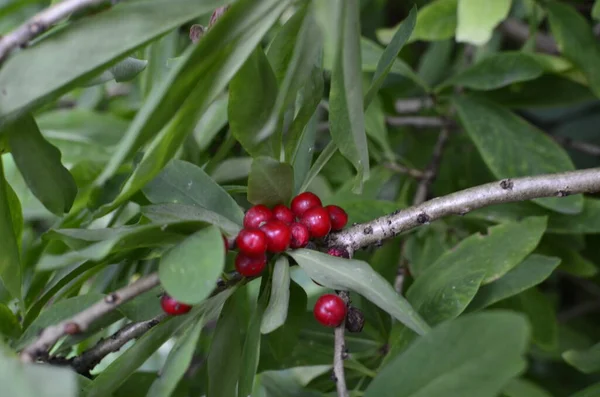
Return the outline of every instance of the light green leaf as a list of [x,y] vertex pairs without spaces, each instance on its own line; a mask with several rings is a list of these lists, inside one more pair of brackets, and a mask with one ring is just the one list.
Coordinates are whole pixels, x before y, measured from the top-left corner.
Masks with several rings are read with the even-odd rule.
[[591,13],[592,18],[596,20],[600,20],[600,0],[595,0]]
[[573,6],[555,1],[551,1],[546,4],[551,30],[553,35],[562,54],[576,65],[585,75],[588,81],[590,88],[596,96],[600,96],[600,70],[597,66],[600,62],[600,47],[589,23]]
[[496,26],[507,17],[511,7],[512,0],[496,0],[489,2],[482,2],[478,0],[459,0],[458,4],[457,13],[456,41],[468,43],[479,46],[484,44],[489,41]]
[[242,210],[232,197],[220,186],[213,181],[202,169],[190,163],[174,159],[163,171],[144,187],[143,192],[150,202],[157,204],[167,202],[201,207],[219,214],[240,225],[242,224],[244,214]]
[[[544,133],[511,112],[505,108],[483,99],[470,96],[454,97],[453,103],[456,107],[461,122],[490,170],[498,179],[546,174],[575,170],[573,163],[564,149]],[[540,198],[532,201],[554,211],[569,214],[575,214],[581,212],[583,208],[583,195],[572,195],[567,197],[557,198]]]
[[210,226],[195,233],[184,240],[161,257],[159,268],[159,278],[167,293],[179,301],[189,304],[196,304],[202,302],[213,290],[216,282],[223,271],[225,260],[225,249],[220,230],[214,226]]
[[444,40],[454,36],[457,25],[457,14],[458,0],[434,0],[426,6],[420,9],[418,14],[415,28],[408,42],[419,40],[432,41]]
[[19,227],[22,229],[22,214],[20,224],[15,223],[19,220],[14,218],[18,215],[12,212],[18,210],[15,207],[19,200],[14,201],[15,195],[5,178],[3,163],[0,159],[0,250],[2,253],[0,257],[0,275],[1,283],[12,296],[17,299],[21,299],[21,285],[22,281],[21,277],[21,264],[17,233],[16,232]]
[[406,19],[399,24],[396,31],[377,64],[377,68],[374,75],[370,86],[364,98],[364,108],[367,109],[382,85],[400,51],[411,35],[416,23],[417,7],[413,6]]
[[517,294],[542,282],[549,277],[561,262],[559,258],[543,256],[542,255],[532,254],[521,263],[497,280],[480,288],[477,294],[470,304],[467,310],[472,311],[482,309],[504,299]]
[[600,371],[600,343],[598,343],[587,350],[569,350],[563,353],[562,356],[565,361],[582,372],[587,374]]
[[361,295],[419,334],[425,334],[429,329],[427,324],[403,297],[397,294],[389,283],[366,263],[358,260],[351,260],[334,257],[314,250],[299,249],[288,253],[308,275],[313,280],[329,288],[340,290],[351,290]]
[[361,63],[359,4],[358,0],[341,1],[337,0],[336,19],[330,23],[337,23],[336,41],[337,47],[331,75],[331,86],[329,98],[329,119],[330,133],[340,152],[345,157],[352,163],[357,171],[355,186],[357,192],[362,191],[362,184],[369,176],[369,161],[368,148],[364,122]]
[[200,150],[206,150],[215,137],[223,127],[227,124],[228,118],[227,114],[228,104],[228,95],[225,94],[214,101],[207,109],[196,125],[193,134],[196,142]]
[[293,173],[292,167],[289,164],[283,163],[268,157],[259,157],[254,159],[248,179],[248,201],[253,204],[263,204],[268,206],[272,206],[278,204],[286,204],[291,200],[294,188]]
[[57,215],[61,215],[70,210],[77,193],[77,187],[73,178],[69,172],[61,163],[61,154],[58,149],[45,140],[41,134],[35,121],[31,115],[25,115],[8,126],[8,139],[12,155],[24,179],[34,195],[38,198],[47,209]]
[[[496,312],[467,315],[451,322],[441,324],[426,335],[415,341],[401,356],[397,357],[382,369],[366,389],[364,396],[369,397],[495,397],[509,380],[524,370],[526,366],[525,357],[529,334],[527,322],[522,316],[507,312]],[[425,362],[429,365],[422,366],[414,364]]]
[[269,303],[265,310],[262,320],[260,332],[263,334],[267,334],[281,327],[285,322],[287,317],[290,294],[290,273],[288,260],[285,256],[281,256],[275,263],[272,280],[272,288]]
[[86,83],[85,86],[89,86],[101,84],[113,80],[120,82],[128,81],[133,79],[146,68],[148,61],[146,60],[142,60],[131,57],[127,57],[103,72],[98,76]]
[[500,52],[487,57],[475,64],[453,76],[436,88],[438,92],[442,89],[449,86],[462,86],[478,90],[491,90],[512,84],[516,82],[531,80],[541,76],[544,70],[537,60],[528,54],[520,52]]

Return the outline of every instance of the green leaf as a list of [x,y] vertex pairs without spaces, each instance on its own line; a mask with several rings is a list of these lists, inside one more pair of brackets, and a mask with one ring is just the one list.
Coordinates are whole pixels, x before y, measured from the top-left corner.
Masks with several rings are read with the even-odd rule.
[[98,76],[86,83],[85,86],[89,86],[101,84],[113,80],[120,82],[128,81],[133,79],[146,68],[148,61],[146,60],[142,60],[131,57],[128,57],[107,69]]
[[592,18],[596,20],[600,20],[600,2],[599,0],[595,0],[591,13]]
[[248,201],[253,204],[263,204],[268,206],[272,206],[278,204],[286,204],[291,200],[294,188],[293,173],[292,167],[288,164],[280,162],[274,159],[267,157],[258,157],[253,161],[248,179]]
[[[477,148],[489,169],[499,179],[504,178],[519,177],[553,173],[576,170],[568,155],[560,146],[547,135],[508,110],[491,102],[471,96],[455,97],[453,101],[462,124]],[[564,198],[543,198],[532,200],[538,204],[557,212],[569,214],[575,214],[581,212],[583,208],[583,195],[572,195]]]
[[[21,263],[18,240],[21,237],[16,235],[17,229],[22,229],[22,212],[17,212],[15,194],[5,178],[3,163],[0,158],[0,250],[2,254],[0,257],[0,275],[1,283],[12,296],[17,299],[21,299],[22,287]],[[21,222],[17,224],[18,219],[14,219],[21,213]]]
[[597,397],[600,393],[600,382],[598,382],[576,393],[571,395],[570,397]]
[[378,91],[382,85],[400,51],[411,35],[415,27],[416,21],[417,9],[414,5],[406,18],[406,19],[399,24],[396,31],[377,64],[377,68],[374,75],[370,86],[364,98],[364,109],[368,108],[371,102],[375,97]]
[[185,332],[177,341],[171,350],[161,371],[160,376],[152,384],[146,396],[149,397],[167,397],[171,396],[177,385],[190,365],[202,330],[205,324],[204,317],[201,317],[185,331]]
[[537,288],[533,287],[518,295],[514,301],[521,310],[528,316],[532,331],[532,340],[541,348],[548,351],[552,351],[557,348],[558,340],[558,325],[555,308],[553,304],[547,296]]
[[215,100],[206,110],[196,125],[193,133],[195,140],[200,150],[207,150],[210,144],[216,136],[227,123],[228,119],[227,113],[229,98],[227,94],[224,95]]
[[582,372],[587,374],[600,371],[600,343],[599,343],[586,350],[569,350],[563,353],[562,356],[565,361]]
[[436,0],[431,2],[426,6],[420,9],[418,14],[415,28],[408,42],[419,40],[430,41],[435,41],[447,39],[453,37],[457,26],[457,12],[458,0]]
[[314,179],[321,171],[337,151],[337,147],[334,141],[330,141],[327,145],[321,152],[306,175],[306,176],[301,186],[296,193],[301,193],[307,189]]
[[[199,4],[193,0],[149,0],[141,2],[128,2],[72,23],[66,27],[55,32],[26,50],[13,55],[4,63],[0,73],[0,84],[5,93],[0,98],[0,126],[5,118],[14,117],[56,98],[89,79],[136,49],[189,21],[211,11],[221,5],[223,1],[206,1]],[[98,36],[103,38],[99,43]]]
[[163,313],[161,306],[159,297],[162,295],[162,287],[158,286],[119,306],[118,309],[123,315],[132,321],[136,322],[149,320]]
[[36,197],[40,200],[45,207],[56,215],[61,215],[70,209],[77,193],[77,187],[73,178],[69,172],[61,163],[61,154],[58,149],[45,140],[41,134],[35,121],[31,115],[25,115],[13,123],[8,127],[8,139],[13,158],[28,186]]
[[504,397],[551,397],[553,396],[533,382],[523,378],[515,378],[510,381],[505,387],[502,391]]
[[496,26],[506,18],[511,8],[512,0],[496,0],[492,2],[482,2],[478,0],[459,0],[458,4],[457,13],[456,41],[468,43],[475,45],[482,45],[489,41]]
[[280,327],[285,323],[287,317],[290,295],[290,273],[288,260],[284,255],[276,260],[273,273],[272,288],[269,303],[265,310],[262,320],[260,332],[266,334],[274,331]]
[[17,318],[13,312],[4,304],[0,304],[0,334],[12,338],[18,338],[21,333],[21,326]]
[[271,121],[272,110],[275,106],[278,92],[278,87],[276,77],[266,56],[261,48],[256,48],[232,79],[229,88],[228,118],[231,132],[236,139],[248,153],[254,156],[270,154],[272,150],[264,144],[259,144],[258,135],[267,123]]
[[188,237],[161,257],[159,268],[159,278],[167,293],[179,301],[189,304],[196,304],[202,302],[214,290],[216,282],[223,271],[225,260],[225,249],[220,230],[212,225]]
[[[524,357],[527,347],[529,332],[526,320],[522,316],[507,312],[494,312],[468,315],[434,328],[431,332],[415,341],[401,356],[397,357],[381,370],[365,391],[364,397],[406,397],[410,396],[445,397],[495,397],[509,380],[524,370],[526,365]],[[425,366],[414,364],[428,362]]]
[[394,160],[396,156],[388,137],[388,133],[382,101],[376,96],[365,112],[365,128],[368,136],[378,144],[383,151],[384,157],[389,160]]
[[489,284],[482,286],[468,308],[471,311],[485,308],[499,301],[520,293],[542,282],[549,277],[561,262],[559,258],[543,256],[542,255],[532,254],[521,263],[497,280]]
[[190,163],[174,159],[163,171],[144,187],[143,192],[150,202],[157,204],[167,202],[201,207],[219,214],[240,225],[242,224],[244,214],[242,210],[232,197],[220,186],[213,181],[202,169]]
[[522,52],[500,52],[487,57],[466,69],[451,77],[435,90],[439,92],[443,88],[450,86],[462,86],[478,90],[492,90],[518,82],[532,80],[542,75],[543,69],[534,57]]
[[334,257],[314,250],[299,249],[288,253],[308,275],[313,280],[329,288],[340,290],[351,290],[361,295],[419,334],[425,334],[430,328],[403,297],[397,294],[389,283],[366,263],[358,260],[351,260]]
[[331,85],[329,99],[329,123],[331,135],[341,154],[351,162],[357,171],[355,186],[356,191],[361,191],[363,181],[369,178],[369,160],[367,140],[364,125],[363,96],[362,90],[360,34],[359,2],[356,0],[342,1],[337,0],[336,21],[330,23],[337,23],[336,39],[337,47],[331,75]]
[[600,62],[600,48],[592,29],[587,20],[575,9],[569,5],[555,1],[551,1],[546,4],[550,25],[550,28],[560,50],[563,55],[572,62],[583,72],[587,79],[590,87],[596,96],[600,96],[600,71],[597,66]]

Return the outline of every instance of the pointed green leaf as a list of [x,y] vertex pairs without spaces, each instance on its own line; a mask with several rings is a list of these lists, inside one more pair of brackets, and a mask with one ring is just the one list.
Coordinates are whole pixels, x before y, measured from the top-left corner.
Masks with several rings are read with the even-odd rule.
[[424,7],[420,9],[418,14],[415,28],[408,42],[419,40],[430,41],[435,41],[447,39],[454,36],[457,25],[457,14],[458,0],[436,0],[431,2]]
[[[470,137],[473,141],[490,171],[499,179],[546,174],[576,170],[568,154],[554,141],[546,134],[536,128],[507,109],[488,101],[470,96],[455,97],[453,101],[461,121]],[[532,200],[538,204],[555,211],[568,214],[575,214],[581,212],[583,208],[583,195],[572,195],[564,198],[543,198]]]
[[260,333],[267,334],[281,327],[285,322],[287,317],[290,294],[290,273],[288,260],[285,256],[281,256],[275,263],[272,279],[272,288],[268,305],[265,310],[262,320]]
[[6,336],[10,338],[18,338],[21,333],[21,326],[18,319],[12,311],[4,304],[0,304],[0,335]]
[[419,334],[425,334],[429,329],[427,324],[403,297],[397,294],[389,283],[366,263],[358,260],[351,260],[334,257],[314,250],[298,249],[288,253],[308,275],[312,279],[329,288],[340,290],[351,290],[361,295]]
[[21,299],[21,264],[18,241],[15,229],[19,227],[16,223],[16,214],[11,211],[16,211],[14,197],[14,193],[8,184],[5,178],[4,173],[3,163],[0,158],[0,250],[2,253],[0,259],[0,275],[1,283],[12,296],[17,299]]
[[[527,322],[522,316],[507,312],[471,314],[450,322],[439,325],[426,335],[415,341],[403,354],[387,364],[369,385],[365,392],[364,397],[495,397],[510,379],[523,371],[526,367],[525,356],[527,348],[529,333]],[[429,363],[426,365],[415,365],[415,363]]]
[[225,260],[225,249],[220,230],[214,226],[210,226],[188,237],[161,257],[159,268],[159,278],[167,293],[179,301],[189,304],[196,304],[202,302],[214,290],[216,282],[223,271]]
[[70,210],[77,193],[77,187],[73,178],[69,172],[61,163],[61,154],[58,149],[45,140],[41,134],[35,121],[31,115],[25,115],[8,127],[8,138],[13,158],[31,191],[42,203],[47,209],[57,215],[61,215]]
[[458,4],[457,13],[456,41],[468,43],[475,45],[483,45],[489,41],[496,26],[506,18],[511,8],[512,0],[497,0],[490,2],[482,2],[478,0],[459,0]]
[[582,372],[587,374],[600,371],[600,342],[587,350],[569,350],[563,353],[562,355],[565,361]]
[[259,157],[254,159],[248,179],[248,201],[253,204],[263,204],[268,206],[272,206],[278,204],[286,204],[291,200],[294,188],[293,171],[290,165],[286,163],[282,163],[274,159],[267,157]]

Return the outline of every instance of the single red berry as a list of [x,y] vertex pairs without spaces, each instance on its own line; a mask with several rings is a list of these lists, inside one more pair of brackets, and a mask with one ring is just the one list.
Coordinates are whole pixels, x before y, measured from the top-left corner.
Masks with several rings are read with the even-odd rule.
[[328,211],[331,223],[331,231],[337,231],[343,229],[346,225],[348,221],[348,216],[346,212],[340,207],[335,205],[329,205],[324,208]]
[[267,243],[267,251],[273,253],[279,253],[285,251],[289,247],[291,239],[291,234],[290,227],[285,223],[279,220],[273,220],[264,224],[260,229],[265,234]]
[[321,238],[326,236],[330,232],[331,228],[331,223],[328,212],[325,208],[321,207],[316,207],[308,210],[303,214],[300,220],[303,224],[307,226],[309,230],[312,237],[317,238]]
[[310,237],[310,232],[307,226],[301,223],[295,222],[290,225],[291,238],[290,247],[294,249],[299,248],[304,248],[308,244]]
[[273,213],[274,218],[283,222],[287,224],[290,224],[295,221],[295,216],[293,212],[287,207],[285,205],[279,204],[274,207],[272,211]]
[[332,256],[344,258],[349,258],[349,253],[344,249],[336,247],[333,247],[328,249],[327,253]]
[[165,293],[161,298],[161,306],[164,312],[168,314],[173,316],[185,314],[191,310],[192,306],[179,302],[170,296]]
[[273,213],[269,208],[264,205],[255,205],[249,209],[246,213],[244,217],[243,224],[244,228],[259,228],[261,225],[270,220],[273,219]]
[[243,253],[248,256],[258,256],[262,255],[266,252],[267,248],[267,238],[264,232],[259,229],[242,229],[239,233],[236,239],[236,243],[239,250]]
[[265,254],[257,257],[251,257],[247,256],[242,253],[238,253],[235,259],[235,268],[242,276],[246,277],[250,277],[257,276],[261,274],[265,267],[267,262],[267,258]]
[[321,207],[322,203],[318,196],[313,193],[309,192],[304,192],[294,197],[291,203],[291,209],[294,214],[299,217],[301,216],[308,210],[315,207]]
[[337,327],[342,323],[347,313],[347,308],[345,303],[339,296],[332,294],[327,294],[322,296],[316,301],[313,312],[315,317],[318,322],[327,327]]

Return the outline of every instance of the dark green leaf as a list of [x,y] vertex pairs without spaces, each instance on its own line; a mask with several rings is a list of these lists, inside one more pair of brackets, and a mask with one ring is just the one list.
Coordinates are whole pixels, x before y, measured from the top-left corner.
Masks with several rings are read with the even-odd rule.
[[203,170],[193,164],[178,160],[173,160],[161,173],[144,187],[143,191],[148,200],[154,204],[165,203],[172,203],[196,206],[212,211],[223,216],[236,223],[241,225],[244,214],[240,207],[224,189],[213,181]]
[[288,164],[280,162],[274,159],[267,157],[258,157],[253,161],[248,181],[248,201],[253,204],[263,204],[268,206],[272,206],[278,204],[286,204],[291,200],[294,188],[293,173],[292,167]]
[[397,294],[389,283],[366,263],[358,260],[349,260],[335,257],[312,250],[300,249],[288,252],[303,270],[315,281],[329,288],[340,290],[350,290],[358,293],[376,305],[419,334],[425,334],[429,328],[427,324],[403,297]]
[[[505,108],[479,98],[475,98],[471,97],[455,97],[454,101],[459,117],[467,132],[473,141],[488,167],[497,178],[519,177],[561,172],[574,170],[575,168],[568,155],[558,144],[545,134]],[[583,197],[579,195],[573,195],[562,198],[542,198],[533,200],[539,204],[554,211],[570,214],[575,214],[581,212],[583,208]]]
[[600,371],[600,342],[587,350],[568,350],[562,354],[564,360],[582,372],[587,374]]
[[5,178],[3,163],[0,158],[0,250],[2,253],[0,259],[0,275],[1,283],[14,298],[21,299],[21,262],[18,242],[18,238],[15,232],[21,225],[16,224],[17,210],[15,203],[15,195]]
[[220,230],[212,226],[203,229],[188,237],[161,257],[159,268],[159,278],[167,293],[179,301],[189,304],[196,304],[202,302],[212,291],[223,270],[225,259],[225,249]]
[[570,397],[597,397],[600,393],[600,382],[592,385],[576,393],[571,395]]
[[323,168],[337,151],[337,147],[334,141],[330,141],[328,145],[324,148],[317,158],[308,172],[301,186],[298,190],[297,193],[303,192],[307,189],[314,179],[320,173]]
[[482,286],[468,308],[470,310],[476,310],[484,308],[501,300],[517,294],[540,283],[550,276],[560,262],[559,258],[545,256],[533,254],[496,281],[486,285]]
[[0,334],[12,338],[18,338],[21,333],[21,327],[17,318],[9,308],[5,304],[0,304]]
[[367,140],[364,125],[364,120],[361,66],[360,33],[359,3],[357,0],[343,1],[338,0],[336,4],[336,20],[329,22],[337,26],[336,39],[337,47],[331,75],[331,86],[329,98],[329,125],[332,138],[340,151],[354,166],[357,171],[355,189],[361,192],[363,181],[369,177],[369,160]]
[[532,339],[540,348],[551,351],[557,347],[558,339],[558,326],[555,309],[549,297],[535,287],[529,289],[517,296],[515,301],[523,312],[528,316],[532,331]]
[[543,69],[535,58],[526,53],[520,52],[501,52],[485,58],[467,69],[462,71],[451,77],[437,88],[437,91],[449,86],[462,86],[478,90],[491,90],[512,84],[516,82],[531,80],[536,78],[543,74]]
[[505,387],[502,392],[505,397],[553,397],[549,393],[539,386],[533,382],[523,378],[517,378],[511,380]]
[[403,46],[408,40],[415,27],[416,22],[417,10],[416,6],[413,6],[409,14],[397,27],[397,29],[379,61],[370,86],[364,98],[364,107],[368,108],[371,102],[375,97],[378,91],[382,85],[387,75],[390,71],[394,62]]
[[159,298],[162,293],[162,288],[158,286],[119,306],[118,310],[124,314],[124,316],[135,322],[146,321],[164,312],[161,307]]
[[600,49],[595,35],[591,27],[588,22],[576,9],[569,5],[555,1],[550,1],[546,5],[551,29],[553,36],[556,40],[559,48],[563,55],[573,62],[585,75],[588,81],[590,87],[596,96],[600,96],[600,71],[597,66],[600,62]]
[[396,155],[395,154],[388,137],[388,132],[386,124],[382,101],[378,97],[374,97],[370,105],[365,112],[365,128],[368,136],[376,142],[380,146],[384,153],[384,157],[388,160],[395,160]]
[[[408,350],[385,366],[367,388],[364,397],[406,397],[410,396],[445,397],[495,397],[509,380],[524,370],[526,364],[524,358],[527,346],[529,331],[525,319],[521,316],[506,312],[496,312],[467,315],[452,322],[444,323],[413,343]],[[428,362],[425,366],[414,364]]]
[[288,260],[285,256],[281,256],[275,263],[272,280],[272,288],[269,301],[262,318],[260,333],[267,334],[281,327],[285,322],[287,317],[290,294],[290,273]]
[[12,155],[29,188],[48,210],[57,215],[61,215],[70,210],[77,193],[77,187],[73,178],[69,172],[61,163],[61,153],[42,136],[35,121],[31,115],[25,115],[13,123],[8,127],[8,139]]

